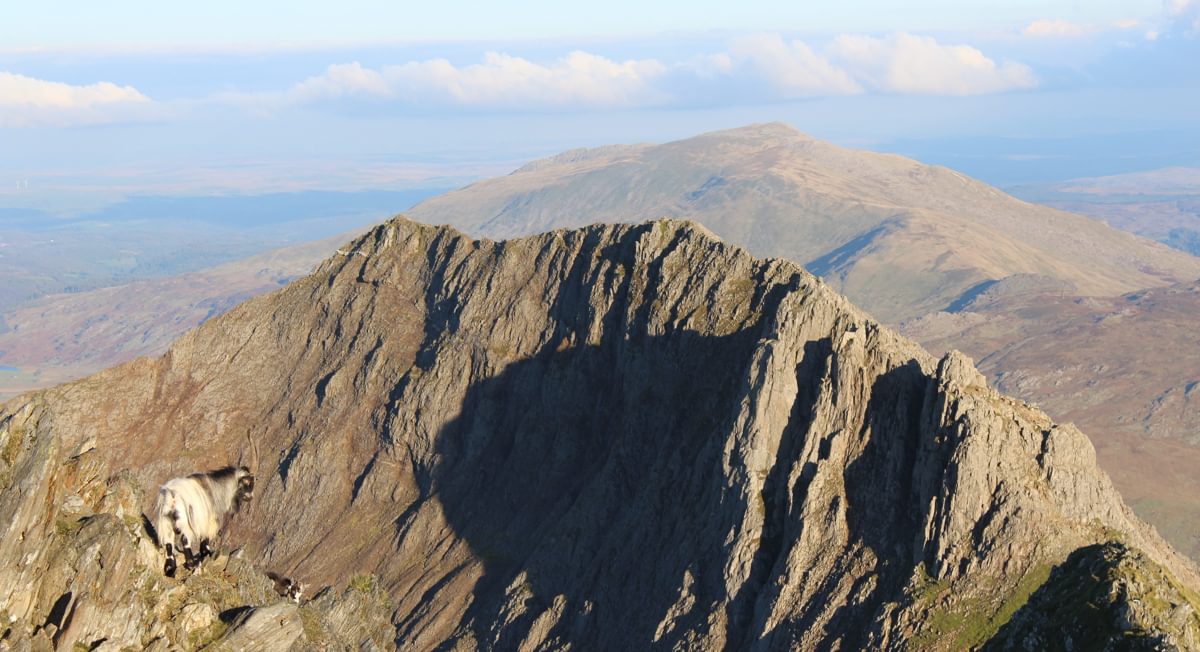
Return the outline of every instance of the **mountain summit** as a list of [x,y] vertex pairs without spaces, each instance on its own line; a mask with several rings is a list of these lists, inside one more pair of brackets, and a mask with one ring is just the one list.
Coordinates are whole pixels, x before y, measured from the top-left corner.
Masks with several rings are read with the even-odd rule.
[[485,180],[421,203],[409,215],[423,222],[451,224],[479,237],[510,238],[556,228],[581,226],[593,222],[636,222],[667,217],[694,220],[758,256],[783,257],[801,263],[882,321],[892,323],[960,305],[994,282],[1016,275],[1038,275],[1066,283],[1070,294],[1106,296],[1200,278],[1200,259],[1115,229],[1086,217],[1020,201],[990,186],[943,167],[926,165],[901,156],[846,149],[809,137],[784,124],[772,123],[714,132],[660,145],[613,146],[568,152],[526,166],[507,176]]
[[[199,646],[219,635],[217,648],[259,621],[287,624],[292,650],[364,644],[383,631],[399,649],[960,649],[1065,640],[1126,639],[1163,647],[1200,645],[1196,570],[1124,507],[1083,434],[989,388],[968,359],[953,352],[939,360],[871,319],[797,264],[758,259],[687,221],[587,227],[497,243],[396,218],[351,243],[311,275],[201,325],[156,360],[141,360],[7,403],[0,410],[0,522],[9,524],[0,544],[0,605],[13,639],[52,635],[57,643]],[[210,569],[181,583],[162,579],[125,495],[152,488],[172,476],[236,459],[248,435],[262,452],[254,508],[238,518],[227,539],[247,545],[243,563],[285,572],[311,585],[351,586],[337,601],[324,591],[294,614],[276,610],[243,571]],[[180,635],[183,614],[241,615]]]

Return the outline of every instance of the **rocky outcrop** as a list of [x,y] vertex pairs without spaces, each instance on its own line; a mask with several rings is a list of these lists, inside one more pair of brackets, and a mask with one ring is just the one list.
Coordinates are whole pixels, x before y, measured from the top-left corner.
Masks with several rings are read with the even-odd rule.
[[1115,542],[1079,548],[1055,569],[1024,605],[983,649],[988,650],[1127,650],[1200,649],[1200,617],[1196,610],[1200,596],[1180,583],[1167,571],[1141,553]]
[[[142,488],[130,473],[120,472],[103,482],[104,470],[94,448],[61,461],[34,448],[23,459],[39,461],[45,475],[29,474],[29,479],[49,478],[38,487],[46,493],[6,492],[0,504],[10,524],[0,543],[5,566],[0,613],[0,650],[86,649],[91,650],[163,650],[196,649],[231,650],[316,650],[360,648],[364,642],[386,646],[391,640],[388,611],[380,607],[376,589],[364,606],[361,587],[349,588],[341,596],[328,589],[301,607],[275,594],[274,584],[239,551],[219,556],[179,582],[161,576],[163,560],[141,514]],[[24,442],[49,442],[55,438],[26,431],[18,419],[10,419],[4,432]],[[348,608],[356,614],[354,622],[347,621],[344,613]]]
[[1153,523],[1168,541],[1193,560],[1200,559],[1200,411],[1200,372],[1193,356],[1179,354],[1200,349],[1200,331],[1191,324],[1200,312],[1200,282],[1194,281],[1104,299],[1077,297],[1040,278],[1005,279],[981,291],[960,312],[931,315],[902,325],[901,331],[936,352],[955,347],[981,360],[980,368],[1000,391],[1035,403],[1058,419],[1074,421],[1095,443],[1099,460],[1128,504],[1142,517]]
[[[939,360],[872,320],[794,263],[756,259],[691,223],[667,221],[628,226],[596,226],[504,242],[483,241],[398,218],[374,229],[300,281],[212,320],[178,341],[167,354],[10,402],[0,411],[1,513],[12,524],[0,544],[0,607],[20,623],[44,624],[67,585],[83,576],[115,592],[110,608],[141,613],[141,642],[163,621],[131,601],[139,572],[170,592],[136,524],[105,516],[130,542],[127,574],[40,555],[42,549],[80,550],[90,536],[65,514],[96,502],[108,477],[120,473],[122,486],[152,487],[175,474],[237,459],[248,433],[262,451],[255,508],[237,518],[226,539],[244,546],[247,567],[272,569],[332,590],[294,612],[250,591],[257,579],[170,621],[202,630],[212,614],[242,607],[235,631],[206,634],[214,646],[244,646],[278,633],[298,648],[345,640],[410,649],[965,649],[993,639],[1078,549],[1118,541],[1183,588],[1199,586],[1195,569],[1125,508],[1082,433],[990,388],[968,358],[953,352]],[[1177,614],[1149,608],[1137,622],[1148,631],[1181,632]],[[376,617],[391,619],[383,644]]]

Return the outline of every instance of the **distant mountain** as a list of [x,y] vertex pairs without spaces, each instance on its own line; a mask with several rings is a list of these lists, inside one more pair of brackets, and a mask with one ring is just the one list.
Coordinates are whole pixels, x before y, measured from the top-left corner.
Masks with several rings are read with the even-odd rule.
[[1025,186],[1013,189],[1019,196],[1051,206],[1084,214],[1105,222],[1113,227],[1153,239],[1196,256],[1200,256],[1200,168],[1167,168],[1145,172],[1075,180],[1063,183]]
[[1200,190],[1200,168],[1172,167],[1141,172],[1077,179],[1053,185],[1055,189],[1061,192],[1091,195],[1097,197],[1140,196],[1185,196],[1196,195]]
[[308,272],[338,246],[371,225],[443,189],[425,188],[399,191],[297,192],[258,195],[135,197],[83,215],[66,218],[33,211],[0,208],[0,397],[72,380],[141,355],[157,355],[185,331],[249,298]]
[[90,212],[63,217],[26,209],[0,208],[0,315],[46,295],[83,292],[150,279],[158,279],[198,271],[274,249],[325,238],[352,230],[358,232],[446,188],[442,187],[399,191],[295,192],[258,195],[194,196],[136,196]]
[[924,165],[902,157],[846,149],[816,140],[782,124],[765,124],[709,134],[661,145],[633,145],[574,151],[525,166],[508,176],[486,180],[422,202],[408,213],[423,222],[452,224],[478,236],[506,237],[597,222],[629,222],[658,217],[691,218],[760,256],[784,257],[801,263],[884,321],[895,322],[940,310],[968,300],[982,286],[1016,274],[1039,274],[1071,283],[1077,294],[1104,296],[1200,277],[1200,260],[1108,227],[1085,217],[1026,203],[948,169]]
[[72,294],[51,295],[0,315],[0,365],[10,370],[0,372],[0,398],[79,378],[139,356],[161,354],[176,338],[207,319],[224,312],[248,298],[274,289],[309,272],[350,236],[336,237],[279,249],[201,271]]
[[449,187],[436,187],[402,190],[364,190],[349,192],[315,191],[282,192],[252,195],[176,196],[131,196],[122,201],[85,214],[78,219],[85,221],[119,222],[149,220],[176,220],[237,229],[268,226],[278,228],[307,222],[324,225],[336,217],[346,218],[353,215],[383,215],[407,208],[422,200],[445,191]]
[[[0,612],[8,615],[5,637],[17,648],[84,647],[279,649],[563,649],[1019,649],[1044,642],[1109,649],[1195,649],[1200,643],[1200,574],[1124,506],[1082,433],[992,389],[961,353],[936,358],[873,320],[793,262],[757,259],[694,224],[675,221],[583,228],[497,243],[397,218],[374,229],[322,264],[312,275],[206,322],[153,361],[144,359],[0,405]],[[166,477],[236,459],[249,437],[261,451],[253,511],[237,518],[229,539],[246,550],[181,581],[165,579],[136,509]],[[282,570],[315,587],[334,585],[299,608],[271,594],[260,568]]]

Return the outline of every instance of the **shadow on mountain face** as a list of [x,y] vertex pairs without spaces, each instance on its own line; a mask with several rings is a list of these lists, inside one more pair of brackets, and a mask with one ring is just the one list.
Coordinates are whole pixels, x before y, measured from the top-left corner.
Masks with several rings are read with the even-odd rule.
[[[509,365],[502,373],[468,389],[459,418],[445,427],[438,437],[438,465],[429,471],[425,495],[436,495],[450,524],[485,564],[459,628],[487,649],[517,649],[536,628],[538,640],[570,641],[598,649],[672,648],[697,634],[736,649],[790,638],[787,628],[767,630],[765,625],[789,549],[799,535],[807,487],[792,470],[802,463],[807,439],[832,434],[813,431],[814,413],[834,356],[829,338],[808,342],[796,373],[800,388],[761,493],[747,498],[744,437],[735,422],[744,402],[763,399],[750,389],[753,354],[763,329],[760,324],[721,338],[686,332],[606,338],[603,344],[554,350]],[[915,362],[886,372],[874,381],[863,432],[868,441],[846,472],[849,536],[882,557],[914,545],[916,507],[910,481],[927,381]],[[839,610],[835,621],[865,630],[885,597],[902,590],[919,558],[904,553],[896,564],[889,560],[873,597]],[[733,564],[734,536],[745,536],[747,510],[759,510],[765,524],[746,580],[731,597],[724,574]],[[713,606],[726,604],[726,622],[709,621]],[[672,628],[659,625],[668,612],[677,614]],[[812,618],[829,605],[811,605]]]
[[[479,641],[495,641],[495,649],[515,649],[540,614],[565,597],[565,614],[548,638],[595,641],[609,647],[635,641],[643,645],[655,640],[657,622],[678,599],[685,572],[693,575],[699,605],[721,600],[725,591],[720,575],[704,575],[699,569],[721,569],[728,555],[725,541],[748,507],[743,499],[715,479],[725,477],[724,445],[740,404],[733,399],[739,392],[756,333],[742,332],[725,338],[708,338],[687,332],[550,353],[510,365],[503,374],[469,389],[459,420],[448,425],[438,438],[442,462],[432,473],[431,489],[437,493],[450,523],[485,563],[485,576],[477,583],[466,619]],[[512,592],[524,592],[525,610],[514,623],[502,622]]]
[[1013,650],[1036,649],[1052,652],[1075,650],[1118,650],[1134,652],[1177,649],[1160,635],[1144,631],[1138,625],[1138,611],[1159,609],[1168,612],[1187,602],[1180,596],[1169,596],[1153,593],[1172,584],[1157,577],[1163,570],[1120,543],[1108,542],[1078,548],[1062,563],[1054,568],[1046,582],[1033,592],[1028,601],[981,649],[992,652]]
[[945,312],[954,313],[962,312],[977,298],[993,286],[1000,282],[994,279],[987,279],[976,284],[970,287],[962,294],[943,309]]

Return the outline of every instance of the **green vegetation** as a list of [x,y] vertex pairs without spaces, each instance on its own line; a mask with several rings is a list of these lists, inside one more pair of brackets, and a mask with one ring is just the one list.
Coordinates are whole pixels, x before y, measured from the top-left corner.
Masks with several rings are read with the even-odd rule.
[[[1195,594],[1179,583],[1167,570],[1121,543],[1111,541],[1080,548],[1055,569],[1028,601],[1028,606],[1011,615],[1011,627],[1001,628],[983,649],[1007,649],[1017,641],[1034,643],[1038,649],[1055,650],[1082,649],[1154,649],[1160,633],[1173,633],[1177,637],[1190,630],[1192,636],[1200,634],[1200,617],[1196,611],[1200,606]],[[1191,603],[1192,610],[1184,623],[1174,617],[1180,603]]]
[[360,573],[352,577],[348,585],[349,588],[366,593],[372,592],[376,586],[376,578],[373,574]]
[[311,644],[317,649],[324,649],[328,644],[329,636],[317,612],[310,605],[300,606],[299,613],[303,632],[306,639]]
[[996,634],[1003,625],[1007,624],[1018,611],[1027,604],[1035,592],[1046,583],[1050,576],[1051,570],[1051,564],[1039,564],[1028,571],[1013,591],[1001,606],[1000,610],[989,620],[989,626],[984,633],[984,637],[974,642],[979,643],[990,638]]
[[6,487],[11,483],[13,471],[16,461],[22,451],[24,445],[25,433],[23,429],[11,428],[6,428],[0,431],[0,466],[0,487]]
[[55,532],[60,536],[66,537],[71,536],[78,532],[82,528],[87,519],[77,519],[61,517],[55,521]]
[[161,575],[143,566],[139,566],[133,576],[133,586],[131,590],[138,599],[146,613],[152,612],[158,605],[162,590],[162,585]]
[[489,352],[502,360],[507,360],[511,358],[513,353],[513,349],[507,342],[497,341],[492,344],[489,348]]
[[188,641],[189,649],[198,650],[218,639],[226,633],[229,628],[229,624],[219,619],[217,619],[208,626],[194,631],[189,634]]
[[925,621],[925,627],[912,641],[914,649],[937,649],[960,650],[976,649],[997,634],[1046,582],[1051,572],[1051,564],[1040,564],[1030,568],[998,607],[987,596],[966,598],[956,602],[943,601],[943,597],[953,584],[948,580],[933,581],[921,563],[917,569],[919,578],[912,593],[913,604],[930,606]]
[[935,581],[928,573],[923,562],[916,567],[915,572],[918,578],[912,593],[912,603],[918,605],[930,605],[950,586],[949,580]]
[[748,303],[752,298],[755,285],[754,281],[748,278],[737,278],[727,282],[722,289],[723,295],[727,298],[726,303],[739,304]]
[[4,439],[3,447],[0,450],[0,459],[5,465],[10,466],[14,464],[22,449],[25,437],[25,433],[23,429],[13,428],[6,428],[0,431],[0,439]]

